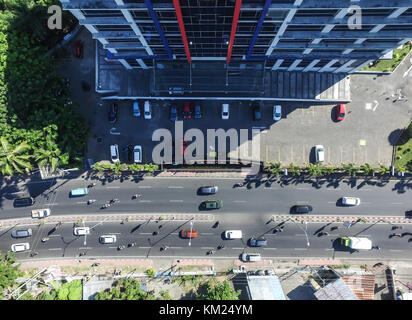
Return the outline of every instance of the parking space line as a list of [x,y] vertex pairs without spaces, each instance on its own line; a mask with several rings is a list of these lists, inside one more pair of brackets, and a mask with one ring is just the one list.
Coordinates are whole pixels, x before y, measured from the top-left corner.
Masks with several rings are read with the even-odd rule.
[[293,163],[293,145],[291,145],[291,163]]

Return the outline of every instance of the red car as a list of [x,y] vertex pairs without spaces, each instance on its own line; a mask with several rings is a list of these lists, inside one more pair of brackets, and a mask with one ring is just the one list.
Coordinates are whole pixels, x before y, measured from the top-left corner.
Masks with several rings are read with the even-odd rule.
[[191,119],[191,114],[192,114],[191,110],[191,106],[189,102],[185,102],[184,104],[183,115],[184,119]]
[[198,234],[198,230],[191,230],[193,231],[187,230],[181,230],[180,233],[180,237],[185,239],[188,238],[197,238]]
[[78,58],[82,59],[83,57],[83,42],[81,40],[77,40],[75,43],[75,56]]
[[189,144],[187,140],[183,139],[182,139],[181,154],[184,155],[187,147]]
[[344,104],[338,104],[336,109],[336,113],[337,121],[339,121],[344,120],[346,113],[346,108]]

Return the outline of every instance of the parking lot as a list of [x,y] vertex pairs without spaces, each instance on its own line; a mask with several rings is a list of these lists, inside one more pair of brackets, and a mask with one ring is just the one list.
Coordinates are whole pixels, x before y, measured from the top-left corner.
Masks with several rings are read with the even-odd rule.
[[[264,103],[261,108],[262,114],[262,121],[253,121],[251,102],[229,101],[230,109],[229,120],[221,120],[221,101],[201,101],[202,113],[202,119],[187,119],[183,120],[183,105],[184,101],[152,101],[152,120],[144,120],[142,103],[140,108],[142,114],[139,118],[133,117],[132,106],[132,101],[118,101],[118,118],[115,124],[109,123],[107,114],[110,102],[104,101],[102,106],[97,108],[96,118],[99,125],[95,125],[93,130],[94,138],[89,145],[89,152],[95,161],[110,159],[109,146],[118,143],[120,152],[125,145],[141,145],[143,149],[143,162],[152,162],[151,154],[153,147],[158,143],[152,141],[152,133],[159,128],[169,129],[174,135],[174,123],[169,120],[170,115],[170,103],[177,105],[178,119],[183,121],[184,131],[193,128],[198,128],[206,135],[207,129],[222,129],[226,130],[233,128],[237,130],[257,128],[261,128],[261,157],[262,161],[279,162],[285,165],[292,163],[302,165],[314,161],[314,146],[320,144],[324,146],[325,152],[325,165],[338,165],[351,162],[357,164],[368,163],[376,165],[380,163],[390,165],[392,153],[392,147],[390,141],[390,136],[398,127],[400,116],[395,113],[392,104],[378,106],[374,111],[354,103],[348,104],[346,118],[340,122],[335,121],[335,105],[318,105],[314,106],[292,103],[282,104],[282,119],[278,122],[273,121],[273,103]],[[213,149],[205,145],[205,154]],[[96,137],[101,137],[102,141],[98,143]],[[227,152],[231,151],[227,141]]]

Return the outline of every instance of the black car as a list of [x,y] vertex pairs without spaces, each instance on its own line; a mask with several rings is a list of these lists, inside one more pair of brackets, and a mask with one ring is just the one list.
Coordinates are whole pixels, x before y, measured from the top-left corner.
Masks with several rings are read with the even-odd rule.
[[125,146],[124,148],[123,146],[122,153],[123,161],[121,162],[128,163],[130,162],[130,148],[129,146]]
[[257,239],[253,237],[249,239],[249,245],[252,247],[256,247],[267,246],[267,241],[264,237],[258,238]]
[[117,120],[118,107],[116,103],[111,103],[109,107],[108,118],[108,119],[110,123],[115,123]]
[[257,121],[261,120],[261,110],[260,105],[256,104],[254,105],[253,106],[253,120]]
[[35,200],[31,197],[25,197],[23,198],[16,198],[14,201],[14,207],[24,207],[33,205],[35,202]]
[[311,212],[313,209],[313,207],[309,205],[296,205],[291,208],[291,213],[300,214],[305,214]]
[[199,194],[207,195],[212,194],[216,194],[218,191],[218,187],[216,186],[202,186],[204,187],[200,187],[198,191]]

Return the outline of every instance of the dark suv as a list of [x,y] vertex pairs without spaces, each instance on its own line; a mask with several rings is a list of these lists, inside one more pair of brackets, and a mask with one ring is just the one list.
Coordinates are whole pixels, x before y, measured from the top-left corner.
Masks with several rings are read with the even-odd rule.
[[296,205],[291,208],[291,213],[298,214],[306,214],[312,211],[313,209],[313,207],[309,205],[305,204],[306,205]]
[[256,104],[255,104],[253,106],[253,120],[257,121],[261,120],[261,110],[260,105]]
[[111,123],[115,123],[117,120],[117,115],[118,107],[116,103],[111,103],[109,107],[108,118],[109,122]]
[[249,239],[249,245],[252,247],[256,247],[267,246],[267,241],[264,237],[258,238],[257,239],[253,237]]
[[218,187],[216,186],[203,186],[198,189],[198,193],[203,195],[216,194],[218,190]]
[[23,198],[16,198],[14,201],[14,207],[24,207],[33,205],[35,202],[35,200],[31,197],[25,197]]

